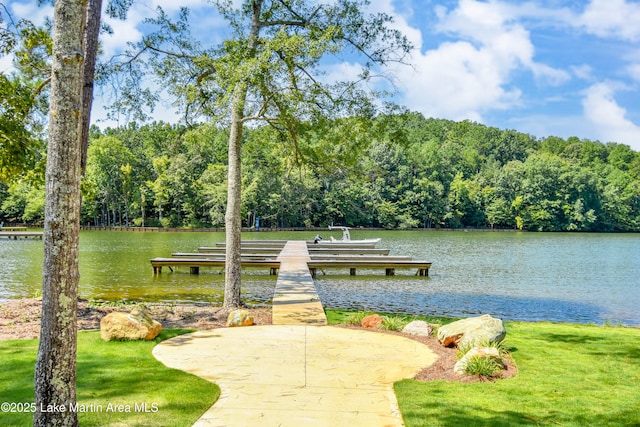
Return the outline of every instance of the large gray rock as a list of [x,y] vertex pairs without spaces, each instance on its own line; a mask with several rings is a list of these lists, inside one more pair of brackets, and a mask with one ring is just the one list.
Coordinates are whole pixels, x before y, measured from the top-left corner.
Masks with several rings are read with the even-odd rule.
[[106,341],[117,340],[153,340],[162,330],[162,325],[143,310],[133,309],[130,313],[120,312],[114,312],[107,315],[101,320],[100,324],[101,338]]
[[437,336],[440,343],[446,347],[453,347],[464,346],[475,347],[493,343],[497,343],[502,341],[506,335],[506,330],[501,319],[494,318],[487,314],[477,317],[464,319],[442,326],[438,329]]
[[432,332],[432,327],[426,321],[416,320],[409,323],[403,328],[402,332],[410,335],[417,336],[430,336]]

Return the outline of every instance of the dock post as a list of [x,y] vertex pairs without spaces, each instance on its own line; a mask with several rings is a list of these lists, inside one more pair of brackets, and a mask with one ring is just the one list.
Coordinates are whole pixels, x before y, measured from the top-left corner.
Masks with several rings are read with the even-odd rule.
[[427,277],[429,276],[428,271],[429,273],[429,269],[427,268],[419,268],[417,272],[416,273],[417,276]]
[[394,276],[395,274],[395,269],[393,268],[386,268],[385,271],[386,276]]
[[356,276],[356,268],[350,268],[350,275],[352,276]]
[[197,266],[191,266],[190,269],[190,274],[197,274],[195,275],[199,274],[199,267]]
[[162,267],[160,266],[153,266],[154,275],[160,274],[162,271]]

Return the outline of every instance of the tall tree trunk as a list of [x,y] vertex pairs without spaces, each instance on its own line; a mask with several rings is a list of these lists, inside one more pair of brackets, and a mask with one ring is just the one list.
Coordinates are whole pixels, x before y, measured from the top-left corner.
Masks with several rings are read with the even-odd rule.
[[78,426],[77,414],[68,408],[76,400],[77,292],[79,278],[78,263],[78,249],[80,206],[80,190],[83,72],[84,67],[83,40],[86,18],[86,0],[59,0],[55,2],[54,19],[54,38],[49,123],[49,139],[46,174],[46,198],[45,211],[42,313],[39,348],[35,373],[35,394],[36,410],[34,417],[34,426]]
[[247,90],[247,84],[239,83],[234,90],[232,110],[232,120],[229,141],[228,164],[228,192],[227,207],[225,217],[226,243],[225,284],[224,307],[233,308],[242,306],[241,295],[241,156],[244,106]]
[[[228,192],[227,207],[225,215],[226,243],[225,288],[223,307],[234,308],[242,305],[241,294],[241,165],[241,157],[243,122],[248,86],[247,81],[241,81],[236,84],[233,94],[231,110],[231,125],[229,141],[228,166]],[[248,43],[247,60],[255,55],[260,29],[260,19],[262,0],[253,0],[252,5],[252,27]]]
[[102,0],[87,0],[87,16],[86,29],[84,35],[84,51],[85,55],[84,76],[83,101],[83,119],[82,138],[81,167],[83,175],[86,168],[87,154],[89,139],[90,122],[94,83],[96,58],[98,50],[98,41],[100,28]]

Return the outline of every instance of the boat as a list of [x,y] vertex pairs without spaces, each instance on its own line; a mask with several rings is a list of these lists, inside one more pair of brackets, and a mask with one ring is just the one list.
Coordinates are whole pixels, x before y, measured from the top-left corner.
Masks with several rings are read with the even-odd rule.
[[342,239],[337,239],[331,236],[329,240],[323,240],[319,235],[314,239],[314,243],[321,245],[345,245],[360,246],[375,247],[381,240],[381,238],[352,240],[349,232],[350,228],[342,226],[329,226],[330,230],[342,230]]

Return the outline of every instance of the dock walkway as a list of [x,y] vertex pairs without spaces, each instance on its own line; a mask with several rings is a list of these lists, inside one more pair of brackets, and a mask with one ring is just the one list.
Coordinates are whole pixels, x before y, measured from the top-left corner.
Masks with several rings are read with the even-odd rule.
[[327,325],[327,320],[321,302],[316,290],[313,279],[307,264],[311,260],[308,252],[306,241],[288,241],[276,259],[281,263],[272,304],[272,323],[276,325]]

